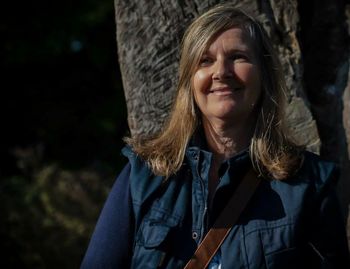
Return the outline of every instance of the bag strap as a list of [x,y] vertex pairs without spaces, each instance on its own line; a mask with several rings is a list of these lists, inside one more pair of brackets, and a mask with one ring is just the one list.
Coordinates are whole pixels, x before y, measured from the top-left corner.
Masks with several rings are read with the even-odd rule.
[[234,193],[233,194],[228,203],[219,216],[211,229],[210,229],[190,260],[183,269],[205,269],[223,242],[233,226],[237,221],[240,215],[253,195],[260,181],[253,169],[250,169],[244,177]]

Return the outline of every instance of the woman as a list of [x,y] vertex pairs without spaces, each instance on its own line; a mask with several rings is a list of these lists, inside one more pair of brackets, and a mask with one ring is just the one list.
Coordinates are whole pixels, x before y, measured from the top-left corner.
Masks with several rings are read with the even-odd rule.
[[337,268],[346,268],[349,261],[345,232],[333,188],[337,175],[334,165],[323,161],[317,156],[304,150],[292,142],[287,136],[283,118],[285,98],[283,77],[280,73],[281,68],[266,33],[254,18],[228,4],[213,7],[194,21],[184,35],[180,61],[177,95],[169,121],[162,132],[156,137],[126,139],[129,145],[123,151],[129,162],[117,180],[104,207],[82,264],[82,268],[184,268],[247,172],[253,168],[262,179],[250,201],[209,264],[209,268],[320,268],[329,264]]

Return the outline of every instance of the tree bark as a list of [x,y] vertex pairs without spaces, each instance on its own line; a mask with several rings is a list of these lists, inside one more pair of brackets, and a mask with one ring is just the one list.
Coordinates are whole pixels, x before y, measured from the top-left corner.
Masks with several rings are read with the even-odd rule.
[[[340,195],[344,213],[349,204],[350,194],[349,182],[350,174],[349,156],[350,134],[349,114],[345,114],[348,103],[344,103],[349,94],[343,97],[348,75],[348,35],[345,25],[345,2],[339,1],[265,0],[232,1],[259,17],[274,43],[279,54],[287,81],[289,104],[287,108],[288,122],[292,133],[299,142],[306,145],[311,151],[319,153],[326,158],[340,163],[342,168],[341,189]],[[179,49],[179,45],[184,31],[191,21],[209,7],[223,1],[175,1],[115,0],[118,54],[128,112],[128,122],[132,135],[151,134],[159,131],[168,115],[174,96],[176,86]]]

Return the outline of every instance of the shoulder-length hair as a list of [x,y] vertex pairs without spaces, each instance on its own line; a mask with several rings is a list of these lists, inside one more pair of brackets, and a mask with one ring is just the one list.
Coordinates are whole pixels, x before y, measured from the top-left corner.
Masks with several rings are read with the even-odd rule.
[[260,99],[255,129],[250,145],[249,152],[255,170],[261,175],[278,179],[284,179],[293,174],[301,162],[301,147],[298,146],[287,137],[287,131],[284,125],[284,115],[286,100],[285,83],[280,62],[264,29],[256,19],[231,4],[222,4],[214,7],[193,21],[186,31],[182,41],[179,68],[179,79],[175,101],[167,123],[158,135],[146,138],[137,137],[124,139],[141,158],[145,160],[155,174],[168,177],[179,170],[184,160],[186,148],[190,139],[199,125],[201,117],[200,112],[194,100],[192,84],[193,76],[198,67],[200,58],[217,35],[228,29],[235,27],[241,28],[249,35],[253,42],[259,65],[261,77],[262,93]]

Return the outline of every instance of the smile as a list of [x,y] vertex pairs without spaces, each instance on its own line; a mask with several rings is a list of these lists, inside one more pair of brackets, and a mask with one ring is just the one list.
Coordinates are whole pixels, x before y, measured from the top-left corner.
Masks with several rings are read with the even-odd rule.
[[216,87],[218,88],[211,89],[209,92],[215,95],[228,95],[234,93],[232,92],[237,92],[243,90],[243,88],[241,87],[237,87],[233,88],[229,87]]

